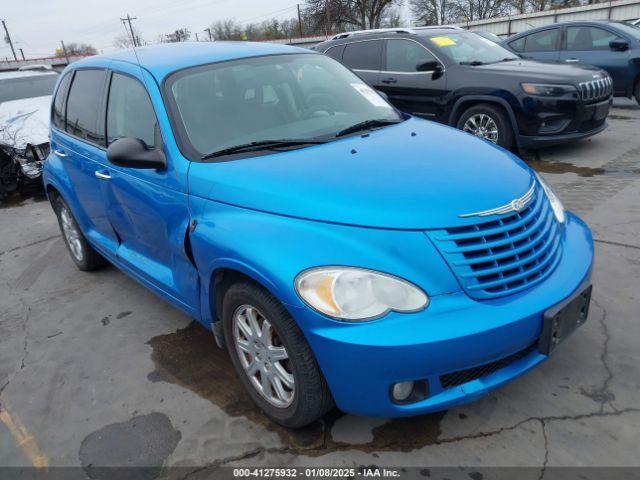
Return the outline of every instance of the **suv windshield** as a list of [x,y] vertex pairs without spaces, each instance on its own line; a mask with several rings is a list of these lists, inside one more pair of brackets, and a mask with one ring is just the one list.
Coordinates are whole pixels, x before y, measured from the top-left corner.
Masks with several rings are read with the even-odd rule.
[[58,76],[57,74],[50,74],[48,75],[38,75],[4,79],[0,79],[0,103],[27,98],[52,95]]
[[485,64],[518,59],[519,57],[503,47],[479,35],[469,32],[462,32],[452,31],[445,34],[436,34],[430,33],[426,38],[429,46],[435,48],[438,54],[442,54],[455,63],[476,65]]
[[286,54],[241,59],[185,69],[172,74],[166,82],[165,91],[183,150],[188,157],[200,158],[222,150],[254,143],[291,140],[288,145],[306,146],[305,141],[328,140],[356,125],[362,124],[362,128],[355,128],[353,132],[402,121],[402,117],[387,101],[350,71],[335,60],[319,54]]

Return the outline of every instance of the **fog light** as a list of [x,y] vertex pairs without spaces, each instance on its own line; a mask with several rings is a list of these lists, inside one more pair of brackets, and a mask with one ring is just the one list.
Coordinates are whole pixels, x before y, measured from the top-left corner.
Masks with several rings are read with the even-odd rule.
[[392,388],[392,394],[393,400],[399,402],[403,402],[407,400],[411,394],[413,390],[414,386],[414,381],[403,382],[395,383]]

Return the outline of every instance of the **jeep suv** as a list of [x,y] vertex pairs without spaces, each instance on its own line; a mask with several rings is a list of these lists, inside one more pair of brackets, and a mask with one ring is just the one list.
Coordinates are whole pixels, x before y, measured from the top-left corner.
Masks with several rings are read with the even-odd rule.
[[314,48],[319,51],[339,60],[375,88],[385,93],[398,109],[411,114],[445,123],[486,139],[505,148],[536,148],[592,136],[605,128],[612,97],[612,81],[606,72],[593,67],[547,64],[522,59],[516,54],[476,34],[453,27],[437,28],[413,28],[415,29],[375,30],[340,34]]

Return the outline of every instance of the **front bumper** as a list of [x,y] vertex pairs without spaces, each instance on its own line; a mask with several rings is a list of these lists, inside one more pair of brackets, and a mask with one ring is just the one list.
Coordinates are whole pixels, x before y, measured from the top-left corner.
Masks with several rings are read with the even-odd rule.
[[612,103],[612,96],[593,103],[584,103],[574,100],[539,99],[527,98],[523,100],[523,111],[519,122],[519,131],[517,135],[517,143],[520,148],[540,148],[587,138],[601,132],[607,127],[606,118]]
[[[552,274],[543,282],[521,293],[488,301],[475,301],[462,292],[433,296],[427,310],[412,314],[392,314],[375,321],[349,324],[333,321],[307,308],[294,307],[292,313],[302,328],[324,374],[338,407],[346,412],[379,417],[401,417],[442,410],[478,399],[487,392],[521,375],[547,358],[535,349],[525,350],[540,338],[543,312],[571,295],[590,277],[593,258],[593,244],[589,228],[574,215],[568,214],[566,226],[562,259]],[[524,351],[525,355],[515,356],[515,360],[481,378],[447,388],[440,383],[442,375],[488,364]],[[392,402],[388,391],[393,383],[408,380],[428,382],[429,397],[415,403],[400,405]]]

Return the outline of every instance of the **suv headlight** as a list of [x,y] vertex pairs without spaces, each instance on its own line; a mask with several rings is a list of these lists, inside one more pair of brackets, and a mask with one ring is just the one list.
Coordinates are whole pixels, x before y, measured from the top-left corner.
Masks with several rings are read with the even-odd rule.
[[567,84],[544,84],[526,83],[522,83],[521,86],[524,91],[528,94],[542,96],[562,96],[569,93],[578,92],[575,86]]
[[542,180],[541,176],[535,173],[538,181],[542,187],[551,205],[553,211],[556,218],[559,223],[564,224],[566,219],[565,212],[564,208],[560,200],[548,185]]
[[358,321],[371,320],[382,316],[391,311],[404,312],[414,312],[427,308],[429,300],[427,295],[416,286],[399,278],[382,273],[353,267],[333,267],[329,266],[310,269],[302,272],[295,278],[295,289],[304,302],[314,309],[328,316],[342,320]]

